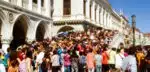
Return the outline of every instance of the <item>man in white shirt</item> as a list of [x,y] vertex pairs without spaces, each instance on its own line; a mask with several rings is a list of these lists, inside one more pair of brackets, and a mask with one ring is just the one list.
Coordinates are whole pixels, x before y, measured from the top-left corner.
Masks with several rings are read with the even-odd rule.
[[40,52],[37,56],[36,61],[37,64],[39,69],[38,68],[39,71],[37,72],[42,72],[41,67],[41,65],[43,61],[42,59],[44,58],[44,54],[45,54],[43,50],[43,48],[44,50],[43,45],[40,45],[38,48]]

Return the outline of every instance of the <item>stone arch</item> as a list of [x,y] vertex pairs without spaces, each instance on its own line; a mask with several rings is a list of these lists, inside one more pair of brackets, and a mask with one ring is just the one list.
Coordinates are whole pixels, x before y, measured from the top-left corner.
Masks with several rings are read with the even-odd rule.
[[30,23],[29,20],[28,16],[24,15],[25,14],[21,14],[17,16],[13,25],[12,33],[13,39],[10,44],[10,48],[11,46],[12,50],[15,50],[17,47],[26,43],[26,37],[28,29],[29,23]]
[[64,26],[60,28],[57,33],[70,31],[74,30],[74,27],[70,26]]
[[39,21],[37,26],[36,31],[35,37],[37,41],[42,41],[44,38],[46,32],[47,26],[45,22],[43,21]]

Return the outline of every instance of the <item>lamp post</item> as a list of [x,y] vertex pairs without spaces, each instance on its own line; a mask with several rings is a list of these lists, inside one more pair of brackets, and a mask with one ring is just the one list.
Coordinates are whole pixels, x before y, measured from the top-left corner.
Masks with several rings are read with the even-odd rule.
[[135,48],[135,41],[136,43],[135,34],[136,22],[136,16],[134,15],[130,16],[132,17],[132,24],[133,36],[133,45]]

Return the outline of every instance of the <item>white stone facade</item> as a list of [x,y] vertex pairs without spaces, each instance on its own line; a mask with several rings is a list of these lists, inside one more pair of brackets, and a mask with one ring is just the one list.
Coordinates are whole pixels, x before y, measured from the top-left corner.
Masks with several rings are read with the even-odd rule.
[[[71,0],[71,8],[70,6],[71,10],[71,14],[67,15],[65,15],[63,14],[63,10],[64,6],[63,8],[64,2],[66,0],[54,0],[54,11],[53,15],[54,25],[55,26],[55,22],[57,25],[58,21],[61,25],[62,22],[62,25],[69,24],[68,21],[72,23],[79,21],[83,22],[78,24],[92,25],[96,26],[97,27],[102,27],[106,29],[114,30],[118,30],[120,32],[124,31],[122,28],[128,25],[128,22],[122,18],[121,17],[121,16],[113,11],[110,5],[107,1],[103,0]],[[121,21],[125,21],[127,23],[122,24],[123,22]],[[53,33],[56,33],[52,35],[56,35],[57,30],[55,30],[56,32]],[[124,30],[125,31],[127,32],[127,28],[125,29]],[[75,30],[75,25],[73,26],[74,28]],[[80,28],[83,30],[83,27]],[[57,27],[59,27],[60,28],[58,24]],[[85,14],[84,12],[85,9]],[[90,8],[91,5],[91,9]],[[91,12],[89,11],[91,10]],[[54,28],[56,27],[54,27],[52,27]],[[86,21],[86,24],[85,23]]]
[[[0,18],[1,24],[0,22],[1,28],[1,35],[2,35],[1,39],[2,45],[2,49],[6,52],[7,49],[12,41],[13,40],[21,33],[23,34],[21,39],[25,39],[25,41],[30,42],[34,40],[36,40],[37,34],[38,32],[39,34],[38,30],[45,30],[44,35],[43,33],[43,38],[51,37],[51,33],[52,21],[51,13],[53,8],[52,9],[51,2],[53,0],[44,0],[43,7],[41,3],[42,3],[41,0],[37,0],[37,3],[34,3],[33,0],[0,0]],[[18,28],[19,27],[21,28]],[[16,28],[18,29],[15,29]],[[21,29],[22,28],[24,29]]]

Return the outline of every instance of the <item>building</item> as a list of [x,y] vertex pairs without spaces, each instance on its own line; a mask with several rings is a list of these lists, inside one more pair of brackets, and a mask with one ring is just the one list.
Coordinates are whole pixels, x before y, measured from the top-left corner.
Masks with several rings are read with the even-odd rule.
[[101,27],[106,29],[115,30],[119,30],[121,33],[123,30],[122,28],[127,26],[128,24],[128,20],[122,15],[119,14],[114,11],[111,6],[107,0],[54,0],[54,10],[53,17],[54,23],[53,27],[55,30],[54,32],[53,30],[53,35],[56,35],[59,31],[63,31],[63,29],[73,30],[78,31],[83,31],[87,29],[87,27]]
[[109,1],[103,0],[54,0],[54,12],[53,17],[54,23],[54,27],[52,27],[56,30],[53,33],[53,35],[56,35],[58,32],[67,27],[68,29],[72,29],[76,31],[83,31],[89,27],[89,26],[96,27],[101,27],[109,29],[111,25],[111,7],[109,3],[107,2]]
[[99,27],[106,29],[113,30],[117,30],[119,31],[119,35],[121,34],[123,35],[117,37],[120,37],[117,44],[115,45],[119,45],[120,43],[118,42],[124,42],[124,36],[129,34],[130,26],[128,23],[128,19],[122,14],[124,13],[118,13],[114,10],[112,8],[108,1],[109,0],[54,0],[54,8],[53,19],[54,23],[52,28],[56,31],[53,31],[52,35],[56,35],[58,33],[62,31],[67,31],[71,30],[78,31],[85,31],[90,27],[96,28]]
[[51,36],[50,31],[51,31],[52,21],[52,14],[53,10],[52,6],[53,4],[53,0],[0,0],[0,30],[1,38],[2,48],[6,53],[6,51],[10,44],[11,49],[14,49],[20,45],[25,43],[26,42],[30,42],[34,40],[41,40],[43,39]]

